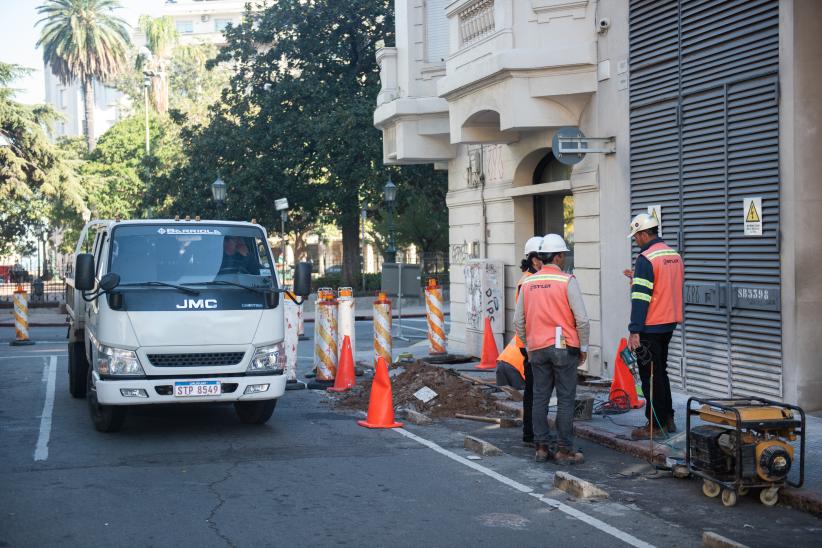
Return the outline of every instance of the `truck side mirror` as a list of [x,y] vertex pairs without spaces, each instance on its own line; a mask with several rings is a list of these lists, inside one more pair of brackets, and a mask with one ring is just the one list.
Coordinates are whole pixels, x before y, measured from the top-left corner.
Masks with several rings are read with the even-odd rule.
[[89,253],[77,254],[75,265],[75,289],[83,291],[89,291],[93,289],[95,284],[94,275],[94,256]]
[[120,281],[120,277],[117,273],[111,272],[104,275],[101,280],[99,285],[101,290],[108,292],[112,290],[119,285]]
[[311,263],[307,262],[301,262],[296,265],[294,279],[294,294],[304,299],[307,298],[311,291],[311,276],[312,270]]

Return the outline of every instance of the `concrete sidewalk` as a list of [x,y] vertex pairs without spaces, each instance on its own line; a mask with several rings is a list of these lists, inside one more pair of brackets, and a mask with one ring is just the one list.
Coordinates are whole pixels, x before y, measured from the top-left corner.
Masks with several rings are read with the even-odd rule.
[[[630,439],[630,432],[634,427],[646,424],[644,409],[634,409],[622,414],[614,415],[594,414],[591,420],[582,421],[576,420],[574,424],[574,431],[576,436],[642,459],[664,464],[667,457],[685,460],[685,432],[686,410],[689,395],[679,392],[672,392],[677,432],[663,439],[655,440],[652,446],[649,440],[635,441]],[[822,518],[822,418],[806,414],[806,435],[805,474],[803,486],[799,488],[786,487],[779,490],[779,501]],[[578,386],[578,395],[595,395],[597,404],[608,399],[608,385],[603,389]],[[521,403],[505,401],[506,406],[521,412]],[[798,480],[798,467],[793,467],[790,478]],[[549,412],[549,421],[553,428],[554,414]],[[799,444],[795,443],[795,449],[798,455]]]

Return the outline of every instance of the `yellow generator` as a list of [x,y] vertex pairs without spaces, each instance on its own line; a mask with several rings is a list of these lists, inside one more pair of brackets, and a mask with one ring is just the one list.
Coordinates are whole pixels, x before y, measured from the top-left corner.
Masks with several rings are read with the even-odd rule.
[[[686,464],[690,473],[703,479],[703,493],[710,498],[720,495],[724,506],[735,506],[738,496],[745,496],[750,488],[761,488],[760,501],[767,506],[774,506],[778,499],[778,490],[785,485],[800,487],[804,480],[805,440],[805,414],[799,407],[758,398],[738,399],[703,399],[692,397],[688,400],[686,422]],[[798,468],[798,481],[789,480],[789,472]],[[798,464],[794,447],[799,444]]]

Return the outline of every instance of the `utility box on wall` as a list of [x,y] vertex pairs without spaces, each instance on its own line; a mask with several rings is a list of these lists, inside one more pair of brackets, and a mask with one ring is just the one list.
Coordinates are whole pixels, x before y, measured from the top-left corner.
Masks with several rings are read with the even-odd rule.
[[464,267],[466,299],[466,329],[465,338],[466,354],[481,357],[482,350],[484,326],[486,317],[490,319],[492,333],[496,342],[498,350],[502,351],[505,326],[504,276],[504,265],[502,261],[481,259],[470,259]]

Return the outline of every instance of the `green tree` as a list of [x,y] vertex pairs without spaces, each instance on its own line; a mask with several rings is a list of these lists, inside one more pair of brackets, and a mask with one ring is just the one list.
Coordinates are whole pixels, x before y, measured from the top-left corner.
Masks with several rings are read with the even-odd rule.
[[[343,281],[352,283],[358,270],[360,204],[366,201],[375,202],[388,172],[382,166],[382,145],[380,135],[372,126],[373,111],[379,87],[379,73],[374,54],[375,43],[393,35],[393,11],[389,0],[350,0],[345,2],[281,0],[259,13],[248,12],[242,24],[226,29],[227,44],[213,63],[227,62],[236,69],[229,88],[224,94],[225,117],[235,124],[241,142],[248,143],[249,150],[223,155],[224,161],[244,170],[265,171],[264,164],[275,163],[277,190],[295,203],[292,194],[306,193],[304,206],[316,219],[333,221],[340,227],[343,239]],[[268,208],[274,195],[262,194]]]
[[63,84],[67,85],[77,80],[82,84],[84,100],[85,122],[84,130],[89,151],[95,147],[94,124],[94,98],[93,83],[95,79],[104,82],[110,80],[120,72],[124,66],[129,39],[126,22],[112,12],[121,6],[116,0],[49,0],[36,9],[42,18],[36,23],[44,25],[37,46],[43,46],[43,60]]
[[0,62],[0,219],[0,255],[15,249],[22,250],[34,234],[42,233],[48,227],[57,227],[63,220],[54,213],[60,208],[78,213],[84,208],[80,182],[71,168],[64,160],[60,152],[49,141],[43,129],[55,119],[56,115],[48,106],[30,106],[21,104],[13,100],[14,90],[9,86],[13,80],[27,71],[21,67]]

